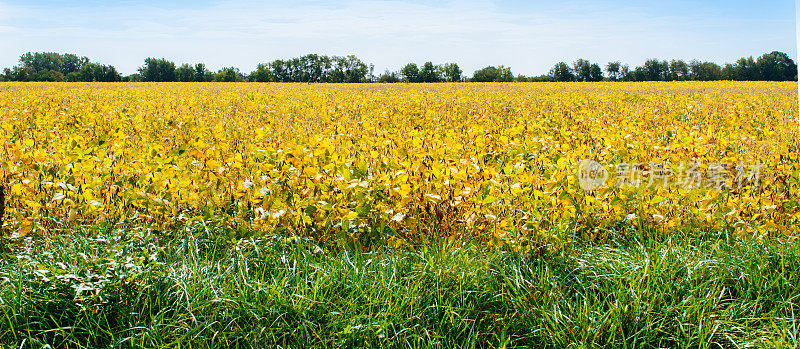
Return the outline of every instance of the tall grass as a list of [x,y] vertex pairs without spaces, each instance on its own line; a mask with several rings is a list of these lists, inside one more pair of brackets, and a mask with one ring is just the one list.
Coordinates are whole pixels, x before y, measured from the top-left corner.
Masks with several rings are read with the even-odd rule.
[[259,239],[208,224],[202,224],[168,234],[144,234],[132,231],[107,236],[78,232],[73,236],[35,241],[0,261],[0,343],[15,347],[250,347],[485,347],[609,347],[636,348],[799,347],[800,329],[795,316],[800,310],[800,244],[744,240],[700,230],[658,237],[634,232],[621,234],[602,247],[578,244],[573,249],[533,255],[487,250],[471,244],[435,241],[403,249],[362,252],[332,249],[299,239]]

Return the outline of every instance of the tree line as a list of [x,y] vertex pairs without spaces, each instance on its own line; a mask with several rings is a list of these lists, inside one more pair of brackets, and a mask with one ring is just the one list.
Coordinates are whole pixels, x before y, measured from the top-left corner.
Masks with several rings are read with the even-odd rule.
[[687,62],[683,60],[668,60],[649,59],[641,66],[632,69],[627,65],[618,61],[606,63],[605,70],[608,75],[603,75],[599,65],[580,59],[571,66],[564,62],[559,62],[550,70],[549,77],[554,81],[601,81],[605,80],[616,81],[713,81],[720,80],[743,81],[797,81],[797,65],[786,53],[774,51],[765,54],[755,59],[752,56],[738,59],[735,63],[727,63],[721,66],[713,62],[694,60]]
[[46,53],[27,53],[20,56],[19,65],[9,68],[5,68],[0,76],[0,80],[9,81],[101,81],[108,82],[121,81],[122,77],[113,66],[90,62],[87,57],[82,57],[72,54]]
[[180,65],[163,58],[146,58],[135,74],[124,76],[112,66],[92,62],[86,57],[48,52],[22,54],[17,65],[3,70],[0,81],[148,82],[296,82],[319,83],[366,83],[370,82],[389,83],[403,82],[411,83],[458,82],[525,82],[570,81],[585,82],[608,81],[703,81],[726,80],[751,81],[797,81],[797,65],[786,53],[774,51],[755,58],[751,57],[741,58],[735,62],[719,65],[713,62],[694,60],[690,61],[649,59],[642,65],[633,68],[618,61],[608,63],[603,67],[584,59],[579,59],[571,64],[564,62],[556,63],[546,75],[531,77],[513,74],[509,66],[490,66],[474,71],[472,76],[466,76],[457,63],[434,64],[428,61],[421,65],[410,63],[395,72],[387,71],[378,76],[374,76],[374,65],[365,63],[355,56],[331,56],[311,54],[285,60],[277,60],[267,63],[258,64],[255,70],[247,74],[234,67],[225,67],[217,71],[211,71],[202,63]]

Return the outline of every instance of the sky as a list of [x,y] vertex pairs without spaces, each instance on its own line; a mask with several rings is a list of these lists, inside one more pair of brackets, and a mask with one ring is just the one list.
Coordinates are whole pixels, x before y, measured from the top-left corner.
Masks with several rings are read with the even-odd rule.
[[115,65],[123,74],[134,73],[146,57],[163,57],[178,63],[204,63],[211,69],[233,66],[250,73],[258,63],[315,53],[333,55],[356,55],[367,63],[374,63],[376,75],[386,70],[396,71],[409,62],[458,63],[467,74],[489,65],[508,65],[515,74],[536,75],[546,74],[557,61],[573,62],[581,57],[603,65],[611,60],[637,66],[649,58],[670,59],[699,59],[723,63],[776,50],[785,52],[797,60],[796,8],[794,0],[701,0],[697,1],[571,0],[562,1],[472,0],[448,1],[388,0],[334,0],[256,1],[250,0],[142,1],[0,0],[0,67],[14,66],[22,53],[41,51],[79,54],[99,63]]

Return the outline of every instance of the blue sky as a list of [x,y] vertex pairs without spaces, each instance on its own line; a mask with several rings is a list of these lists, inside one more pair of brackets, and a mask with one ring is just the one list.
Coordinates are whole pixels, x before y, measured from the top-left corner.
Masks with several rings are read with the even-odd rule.
[[450,1],[384,0],[326,0],[273,1],[232,0],[196,1],[0,0],[0,67],[13,66],[21,53],[29,51],[69,52],[87,56],[94,61],[114,65],[125,74],[134,72],[147,56],[165,57],[179,63],[205,62],[212,69],[233,65],[249,73],[258,63],[310,53],[334,55],[353,54],[376,66],[376,73],[398,69],[407,62],[456,62],[468,73],[487,65],[507,65],[516,73],[535,75],[546,73],[554,63],[585,58],[597,63],[619,60],[634,66],[649,58],[695,58],[723,63],[745,56],[757,56],[772,50],[781,50],[796,58],[795,2],[790,0],[745,1],[741,0],[676,1],[586,0],[549,1],[473,0]]

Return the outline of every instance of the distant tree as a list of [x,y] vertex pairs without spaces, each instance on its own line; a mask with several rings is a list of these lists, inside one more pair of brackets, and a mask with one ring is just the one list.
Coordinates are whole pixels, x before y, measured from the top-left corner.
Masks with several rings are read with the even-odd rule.
[[633,81],[633,79],[632,75],[630,71],[629,65],[625,64],[622,64],[620,68],[620,79],[624,81]]
[[575,80],[578,81],[593,82],[602,81],[603,77],[602,70],[599,65],[591,63],[587,60],[583,59],[578,59],[573,65],[573,71],[575,76]]
[[711,81],[720,80],[722,77],[722,70],[720,66],[715,63],[711,62],[702,62],[698,60],[694,60],[689,63],[690,74],[691,80],[702,81]]
[[122,81],[122,77],[113,66],[94,63],[90,63],[84,64],[78,72],[70,73],[67,77],[68,81],[99,82],[117,82]]
[[501,65],[496,67],[492,66],[486,67],[478,70],[474,72],[471,81],[476,82],[510,82],[514,80],[513,74],[510,68]]
[[609,79],[613,81],[617,81],[621,79],[621,63],[618,61],[613,61],[615,62],[610,62],[606,64],[606,72],[608,73]]
[[145,58],[145,65],[138,69],[143,81],[148,82],[165,82],[176,81],[175,72],[175,65],[174,63],[163,58],[158,59],[154,58]]
[[470,81],[473,82],[491,82],[495,81],[498,75],[498,70],[495,66],[490,66],[475,71]]
[[736,64],[726,63],[721,68],[721,79],[729,81],[737,81],[741,80],[739,77],[740,73],[738,68]]
[[411,83],[415,82],[419,82],[419,78],[420,72],[418,66],[414,63],[409,63],[400,70],[400,73],[402,77],[403,82]]
[[760,79],[759,69],[755,61],[752,56],[745,58],[741,58],[732,64],[725,64],[722,70],[722,78],[727,80],[746,81],[752,81]]
[[285,60],[278,60],[258,65],[257,69],[246,77],[235,68],[229,67],[212,74],[203,64],[183,64],[176,68],[174,63],[162,58],[147,58],[136,74],[122,77],[113,66],[90,62],[87,57],[49,52],[26,53],[20,56],[19,65],[3,69],[0,81],[239,81],[306,82],[357,83],[370,82],[393,82],[399,80],[407,82],[472,81],[478,82],[533,81],[602,81],[606,72],[609,80],[618,81],[735,80],[744,81],[767,80],[777,81],[797,79],[797,64],[785,52],[773,51],[755,59],[751,56],[721,66],[713,62],[647,59],[642,66],[632,68],[617,61],[607,63],[604,68],[585,59],[579,59],[571,66],[563,62],[556,63],[547,76],[531,77],[523,75],[514,76],[508,66],[489,66],[475,71],[471,78],[466,78],[458,65],[454,63],[435,65],[428,61],[420,67],[411,62],[398,72],[387,72],[376,78],[373,64],[366,64],[353,55],[344,57],[310,54]]
[[28,74],[26,79],[22,81],[27,81],[60,82],[65,81],[65,77],[61,72],[54,70],[42,70],[44,71],[39,71],[32,74]]
[[290,75],[287,63],[282,60],[274,60],[268,64],[268,68],[271,73],[272,79],[271,81],[280,82],[291,82]]
[[28,69],[32,69],[34,73],[51,71],[55,71],[65,75],[79,71],[81,67],[89,62],[88,57],[82,57],[72,54],[61,54],[50,52],[38,53],[32,53],[28,52],[20,57],[19,62],[22,67]]
[[670,79],[670,65],[666,60],[662,61],[657,59],[649,59],[641,66],[637,67],[631,71],[626,64],[620,68],[622,79],[626,81],[662,81]]
[[572,70],[567,63],[563,62],[559,62],[551,69],[549,74],[554,81],[562,82],[571,81],[575,81],[575,75]]
[[758,70],[759,77],[761,80],[774,81],[784,81],[797,80],[797,64],[785,53],[777,51],[774,51],[769,53],[765,54],[758,58],[755,64]]
[[182,65],[175,69],[175,75],[176,81],[185,82],[191,82],[195,81],[195,74],[193,66],[186,64],[182,64]]
[[538,76],[529,78],[529,82],[549,82],[553,81],[551,77],[547,75],[542,75]]
[[250,81],[257,82],[268,82],[275,81],[272,73],[269,67],[269,65],[265,64],[258,64],[256,70],[251,73],[248,78]]
[[587,60],[583,59],[579,59],[573,63],[573,70],[575,77],[575,81],[591,81],[590,78],[591,63]]
[[24,70],[22,70],[20,66],[15,66],[11,68],[4,68],[3,73],[4,79],[7,81],[26,81],[26,78]]
[[689,65],[685,61],[681,60],[674,60],[674,59],[670,61],[669,66],[668,80],[679,81],[687,80],[690,77],[689,72]]
[[512,82],[514,79],[514,77],[510,67],[506,67],[502,65],[501,65],[497,67],[497,71],[498,73],[496,79],[493,81],[498,82]]
[[62,54],[50,52],[38,53],[27,52],[19,57],[19,65],[4,70],[4,79],[18,81],[65,81],[66,77],[71,74],[76,74],[89,61],[87,57],[82,57],[72,54]]
[[209,71],[203,63],[197,63],[194,67],[194,72],[195,76],[193,81],[198,82],[208,82],[212,81],[213,77],[213,73]]
[[142,78],[140,74],[136,73],[123,77],[122,80],[124,82],[141,82],[142,80]]
[[436,68],[432,62],[425,62],[419,72],[418,78],[419,82],[428,83],[432,83],[441,81],[439,74]]
[[449,82],[458,82],[462,80],[462,71],[459,66],[455,63],[447,63],[442,66],[442,74],[445,80]]
[[399,78],[397,73],[391,72],[390,73],[387,69],[380,77],[379,75],[377,82],[382,83],[396,83],[400,81],[400,78]]
[[662,81],[667,80],[669,73],[669,65],[667,61],[661,61],[657,59],[649,59],[644,62],[643,69],[638,73],[639,77],[637,80],[642,81]]
[[[342,83],[347,82],[347,76],[348,64],[346,58],[342,57],[337,57],[335,56],[330,58],[330,68],[327,72],[325,81],[333,83]],[[277,76],[278,71],[275,71]]]
[[745,80],[750,81],[759,80],[760,76],[759,68],[752,56],[745,58],[741,58],[737,61],[736,65],[737,71],[737,75],[736,80]]
[[238,68],[232,67],[226,67],[217,72],[214,76],[214,82],[240,82],[245,81],[244,75],[240,72]]
[[546,75],[534,76],[526,76],[521,74],[517,75],[517,76],[514,81],[519,82],[548,82],[552,81],[550,76]]
[[271,62],[259,64],[255,70],[249,74],[248,80],[258,82],[303,82],[314,83],[318,82],[341,83],[358,83],[369,82],[373,80],[370,70],[375,68],[369,66],[353,55],[344,57],[310,54],[287,60],[275,60]]
[[326,82],[335,83],[342,83],[346,81],[345,70],[346,72],[346,62],[340,57],[331,57],[331,66],[327,73]]
[[590,65],[589,74],[587,81],[596,82],[602,81],[604,77],[602,71],[602,70],[599,65],[595,63]]
[[498,68],[493,66],[489,66],[475,71],[471,79],[472,82],[493,82],[497,80],[497,76],[499,75]]
[[315,54],[308,54],[298,58],[294,58],[287,61],[290,80],[294,82],[319,82],[323,80],[325,76],[325,65],[326,57]]
[[632,71],[628,74],[630,80],[633,81],[652,81],[650,76],[647,71],[643,66],[638,66]]
[[343,58],[338,58],[344,62],[345,74],[345,81],[342,82],[351,83],[360,83],[367,82],[368,66],[354,55],[350,55]]

